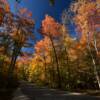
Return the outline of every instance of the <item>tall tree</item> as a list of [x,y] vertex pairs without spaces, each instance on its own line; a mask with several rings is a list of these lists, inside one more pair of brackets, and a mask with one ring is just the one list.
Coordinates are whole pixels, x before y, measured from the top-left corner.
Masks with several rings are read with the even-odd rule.
[[61,33],[60,31],[61,29],[61,25],[54,20],[51,16],[46,15],[45,19],[42,21],[41,30],[40,32],[45,36],[46,36],[50,39],[54,54],[55,58],[57,71],[58,75],[58,79],[59,83],[58,85],[60,85],[57,87],[61,88],[61,79],[60,72],[59,67],[60,69],[59,62],[57,55],[56,49],[54,44],[54,40],[52,39],[59,37]]
[[80,41],[82,44],[84,40],[85,44],[87,43],[88,47],[93,63],[94,68],[94,72],[96,76],[96,79],[98,83],[100,89],[100,77],[99,77],[96,64],[95,59],[91,51],[91,44],[94,45],[95,50],[98,55],[97,43],[96,41],[96,37],[97,27],[98,29],[100,25],[99,21],[100,23],[100,20],[99,15],[100,17],[99,9],[100,9],[99,5],[98,5],[100,1],[98,0],[78,0],[78,1],[74,3],[71,5],[71,9],[75,16],[74,15],[74,19],[73,19],[77,27],[77,32],[80,32],[81,37]]
[[[11,61],[9,67],[9,72],[8,72],[10,75],[11,76],[14,70],[17,58],[18,58],[18,55],[19,57],[23,48],[29,48],[33,46],[34,37],[33,33],[34,27],[34,22],[32,18],[32,13],[27,10],[26,8],[22,8],[18,10],[17,14],[13,14],[10,10],[9,8],[9,4],[6,2],[3,3],[7,5],[5,6],[4,7],[4,11],[5,11],[3,16],[2,23],[0,27],[1,27],[0,33],[0,37],[3,39],[5,39],[5,42],[2,42],[2,44],[7,52],[8,52],[8,49],[6,48],[10,47],[10,51],[9,52],[11,59]],[[5,43],[7,44],[4,44]]]

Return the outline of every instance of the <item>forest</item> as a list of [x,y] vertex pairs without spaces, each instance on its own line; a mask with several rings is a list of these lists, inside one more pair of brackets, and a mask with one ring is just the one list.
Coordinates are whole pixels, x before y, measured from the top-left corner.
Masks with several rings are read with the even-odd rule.
[[[94,90],[100,90],[100,0],[74,0],[70,3],[69,7],[67,7],[61,12],[60,22],[56,20],[53,16],[51,16],[47,13],[44,18],[41,22],[39,29],[35,29],[35,25],[37,22],[32,18],[33,13],[26,7],[19,7],[21,0],[15,0],[15,7],[16,11],[14,12],[12,11],[8,0],[0,0],[0,89],[5,88],[17,87],[20,83],[21,79],[30,83],[34,83],[38,86],[42,87],[43,86],[50,88],[58,89],[67,91],[71,91]],[[56,6],[56,0],[49,0],[50,6]],[[36,38],[36,32],[41,35],[41,38],[39,39]],[[73,27],[74,32],[70,33]]]

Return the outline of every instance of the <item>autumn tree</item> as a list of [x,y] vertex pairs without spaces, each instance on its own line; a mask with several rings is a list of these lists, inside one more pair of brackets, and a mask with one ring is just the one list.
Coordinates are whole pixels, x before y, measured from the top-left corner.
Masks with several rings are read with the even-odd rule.
[[46,15],[45,19],[42,21],[41,29],[41,33],[45,36],[48,36],[51,42],[54,54],[55,55],[56,65],[58,75],[59,85],[58,87],[61,87],[61,79],[59,67],[60,67],[59,64],[59,63],[56,50],[54,43],[54,40],[53,39],[57,37],[59,37],[60,33],[61,35],[60,28],[61,30],[61,25],[54,20],[51,16]]
[[72,12],[70,13],[74,13],[74,17],[73,20],[75,23],[76,27],[76,31],[81,34],[78,35],[81,35],[80,42],[82,44],[86,43],[84,44],[88,45],[88,47],[93,63],[94,71],[95,76],[96,74],[96,79],[98,83],[100,89],[100,79],[98,73],[96,64],[94,55],[92,53],[91,49],[91,45],[94,46],[96,52],[98,55],[97,43],[96,38],[96,34],[98,33],[97,31],[100,25],[100,17],[99,19],[100,13],[99,0],[80,0],[72,4],[70,9],[71,9]]
[[[45,75],[45,80],[47,76],[47,66],[48,68],[47,64],[48,60],[50,60],[50,41],[47,36],[46,38],[45,36],[45,38],[38,42],[37,43],[35,46],[35,53],[40,56],[43,60],[44,69]],[[49,61],[49,62],[50,62],[51,61]]]
[[[38,40],[34,47],[34,51],[35,50],[32,58],[32,62],[30,64],[30,68],[29,69],[31,74],[32,72],[35,76],[35,74],[39,74],[40,72],[40,75],[38,77],[36,76],[38,79],[40,76],[40,80],[44,82],[45,84],[49,84],[50,75],[48,74],[50,74],[49,71],[49,67],[51,64],[51,53],[50,55],[51,51],[51,43],[49,38],[47,37],[45,37],[39,41]],[[35,73],[34,70],[37,70]],[[33,80],[36,79],[35,77]],[[33,70],[34,71],[31,70],[32,68]],[[42,70],[39,70],[40,69]]]
[[34,37],[33,33],[34,27],[34,22],[32,18],[32,13],[25,8],[23,8],[19,9],[17,13],[15,14],[11,12],[9,6],[8,2],[4,1],[4,3],[3,1],[4,0],[0,1],[1,3],[2,1],[1,6],[3,6],[2,10],[0,14],[2,14],[0,18],[3,20],[1,20],[0,31],[0,46],[2,49],[2,54],[9,58],[9,64],[7,66],[9,65],[8,72],[8,78],[13,76],[13,74],[15,67],[17,59],[22,53],[23,51],[23,49],[27,48],[31,48],[33,45]]
[[11,23],[13,28],[12,27],[12,32],[10,34],[11,38],[12,38],[14,43],[13,46],[12,58],[10,66],[10,70],[8,70],[12,72],[14,68],[16,61],[16,60],[20,53],[22,48],[25,47],[31,47],[32,46],[33,34],[34,23],[32,19],[31,19],[26,16],[25,17],[20,15],[18,16],[14,16],[16,17],[12,19],[13,23]]

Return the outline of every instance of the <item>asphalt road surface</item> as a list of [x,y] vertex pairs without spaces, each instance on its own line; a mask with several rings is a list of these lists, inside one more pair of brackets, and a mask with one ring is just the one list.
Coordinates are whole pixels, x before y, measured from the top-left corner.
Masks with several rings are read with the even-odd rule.
[[77,93],[70,93],[65,91],[61,91],[53,89],[48,89],[44,87],[42,88],[40,88],[30,83],[24,82],[22,82],[22,83],[19,87],[14,93],[13,95],[13,99],[11,100],[100,100],[100,97],[91,96],[83,94]]

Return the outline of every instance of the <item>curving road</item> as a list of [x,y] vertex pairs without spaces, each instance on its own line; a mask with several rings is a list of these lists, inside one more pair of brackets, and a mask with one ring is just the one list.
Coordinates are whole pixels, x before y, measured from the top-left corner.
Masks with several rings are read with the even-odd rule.
[[69,93],[64,91],[60,91],[52,89],[42,88],[37,87],[34,85],[26,82],[22,82],[18,89],[14,92],[13,97],[13,99],[11,100],[100,100],[100,97],[89,96],[84,94],[76,93]]

